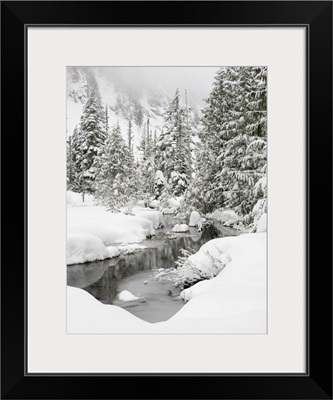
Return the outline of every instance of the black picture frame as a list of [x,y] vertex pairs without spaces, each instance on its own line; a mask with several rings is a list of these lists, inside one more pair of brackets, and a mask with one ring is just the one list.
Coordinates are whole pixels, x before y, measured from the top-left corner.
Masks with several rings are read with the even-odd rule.
[[[1,6],[1,92],[1,186],[2,190],[1,313],[1,398],[8,399],[170,399],[332,399],[332,189],[332,1],[223,1],[205,2],[201,1],[177,2],[52,1],[2,1]],[[27,220],[27,183],[26,56],[25,30],[32,25],[48,26],[53,25],[73,26],[110,25],[133,26],[221,26],[225,25],[268,26],[296,25],[306,27],[308,40],[307,91],[308,120],[307,125],[307,310],[307,372],[303,374],[159,374],[96,375],[86,374],[50,375],[26,374],[26,328]]]

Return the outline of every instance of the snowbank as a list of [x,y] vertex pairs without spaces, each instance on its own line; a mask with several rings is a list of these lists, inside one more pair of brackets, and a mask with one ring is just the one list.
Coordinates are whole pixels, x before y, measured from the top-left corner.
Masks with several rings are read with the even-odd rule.
[[219,210],[214,210],[214,212],[212,213],[207,214],[206,217],[208,219],[214,219],[218,221],[218,222],[225,223],[228,225],[230,225],[239,221],[240,217],[232,210],[223,210],[225,211]]
[[124,255],[128,255],[134,253],[135,251],[142,250],[147,248],[147,246],[145,246],[137,244],[131,244],[127,245],[123,244],[125,245],[117,246],[117,249],[120,253]]
[[95,236],[87,234],[71,234],[67,236],[67,265],[76,264],[95,261],[99,260],[103,260],[110,257],[110,253],[103,243],[101,239]]
[[67,206],[72,207],[91,206],[95,204],[95,201],[94,196],[86,194],[84,197],[85,201],[83,203],[82,194],[73,192],[71,191],[67,191]]
[[105,243],[122,242],[131,243],[140,242],[144,240],[149,236],[154,235],[155,231],[151,220],[145,217],[143,212],[138,216],[125,215],[121,213],[112,213],[108,211],[102,206],[89,206],[85,207],[67,207],[67,230],[68,234],[75,234],[80,233],[93,235],[99,237]]
[[151,324],[136,317],[125,310],[113,305],[105,305],[99,302],[84,290],[70,287],[67,288],[67,333],[129,333],[136,334],[165,333],[196,333],[200,334],[219,333],[228,333],[259,334],[266,333],[266,233],[257,233],[231,237],[219,238],[206,243],[195,255],[191,256],[196,263],[202,267],[207,260],[206,255],[208,251],[224,260],[225,266],[221,273],[213,279],[201,282],[182,292],[182,296],[188,300],[182,309],[167,321]]
[[163,214],[175,214],[179,208],[180,207],[181,197],[177,198],[169,197],[165,203],[166,203],[167,207],[163,208],[162,211]]
[[135,216],[142,217],[147,219],[151,221],[154,229],[157,229],[163,226],[164,226],[163,215],[161,212],[147,208],[137,207],[133,207],[132,212]]
[[108,246],[107,249],[109,252],[109,258],[113,258],[119,256],[120,254],[120,252],[118,248],[113,246]]
[[196,255],[192,256],[198,262],[200,258],[205,256],[205,252],[210,252],[216,254],[216,248],[220,252],[222,256],[229,255],[229,260],[221,273],[214,278],[206,282],[204,286],[200,283],[182,292],[181,296],[189,301],[186,308],[181,309],[174,317],[174,319],[214,317],[227,318],[257,312],[265,313],[266,309],[266,235],[262,233],[250,234],[229,238],[216,239],[209,242]]
[[189,226],[186,224],[177,224],[172,228],[172,232],[181,233],[188,232],[189,230]]

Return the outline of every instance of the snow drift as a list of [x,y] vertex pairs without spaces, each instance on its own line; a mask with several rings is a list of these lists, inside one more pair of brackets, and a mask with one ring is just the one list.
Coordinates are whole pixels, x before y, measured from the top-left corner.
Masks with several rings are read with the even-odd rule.
[[67,265],[76,264],[95,261],[99,260],[103,260],[110,257],[110,253],[103,243],[101,239],[95,236],[87,234],[71,234],[67,236]]
[[[120,213],[112,213],[108,211],[102,206],[89,206],[85,207],[67,207],[67,230],[68,234],[77,234],[77,233],[94,235],[100,238],[104,244],[118,242],[122,243],[124,242],[131,243],[140,242],[155,233],[152,222],[153,217],[143,212],[138,216],[127,215]],[[157,222],[158,217],[155,218]]]

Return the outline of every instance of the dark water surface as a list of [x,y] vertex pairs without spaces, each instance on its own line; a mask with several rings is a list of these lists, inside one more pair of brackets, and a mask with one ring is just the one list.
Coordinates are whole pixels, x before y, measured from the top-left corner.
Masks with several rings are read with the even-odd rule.
[[[146,321],[151,322],[165,321],[175,314],[184,304],[179,295],[180,291],[172,283],[149,280],[153,268],[173,268],[182,248],[183,249],[198,251],[203,244],[212,239],[224,236],[233,236],[239,234],[235,230],[221,226],[217,227],[213,225],[207,226],[200,234],[196,228],[190,228],[190,232],[183,234],[174,234],[170,231],[174,225],[183,222],[166,215],[164,219],[166,224],[165,228],[156,230],[156,235],[140,244],[147,246],[147,249],[141,250],[132,254],[102,261],[67,266],[67,282],[69,286],[80,287],[92,294],[96,299],[106,304],[114,304],[126,308],[129,312]],[[117,294],[126,289],[139,299],[132,301],[120,301]]]

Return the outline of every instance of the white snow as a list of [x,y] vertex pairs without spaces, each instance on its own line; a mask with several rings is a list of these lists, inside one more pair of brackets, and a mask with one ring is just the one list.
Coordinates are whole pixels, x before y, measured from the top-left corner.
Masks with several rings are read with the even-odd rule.
[[126,290],[124,290],[120,292],[118,296],[119,300],[124,301],[131,301],[138,300],[141,298],[134,295],[130,292]]
[[206,215],[207,220],[208,219],[214,219],[222,223],[228,223],[229,226],[233,220],[234,224],[235,223],[240,220],[240,217],[232,210],[223,210],[217,209],[219,210],[214,210],[213,212]]
[[187,302],[188,301],[196,295],[198,295],[203,291],[211,284],[211,280],[205,279],[207,280],[200,281],[194,285],[187,289],[182,291],[180,294],[180,296],[183,300]]
[[266,232],[267,230],[267,214],[265,213],[263,214],[262,214],[258,222],[256,231],[257,233]]
[[187,232],[189,231],[189,226],[186,224],[177,224],[173,227],[172,232],[180,233]]
[[71,191],[67,191],[67,206],[70,207],[89,206],[95,205],[95,201],[94,196],[87,194],[84,197],[84,203],[82,198],[82,194],[73,192]]
[[135,251],[142,250],[147,248],[147,246],[145,246],[137,244],[122,244],[124,245],[117,246],[117,249],[121,254],[126,255],[134,253]]
[[254,187],[254,194],[257,195],[260,193],[258,192],[263,192],[263,193],[267,192],[267,181],[266,176],[261,177],[256,183]]
[[200,225],[202,225],[201,217],[199,213],[200,212],[194,211],[193,210],[190,216],[189,225],[190,227],[194,227]]
[[162,210],[162,214],[164,215],[171,214],[175,214],[177,210],[177,208],[165,208]]
[[155,183],[158,184],[165,184],[166,181],[162,171],[158,170],[157,170],[155,174]]
[[173,197],[170,197],[167,201],[168,207],[171,208],[175,208],[175,209],[179,208],[181,199],[179,197],[178,199]]
[[67,265],[76,264],[95,261],[98,260],[103,260],[110,257],[110,253],[103,243],[101,239],[95,236],[88,234],[68,234],[67,237]]
[[112,258],[116,257],[120,255],[120,252],[118,248],[113,246],[108,246],[107,249],[109,252],[109,257]]
[[259,199],[253,208],[252,213],[253,211],[254,219],[254,227],[256,227],[261,216],[265,213],[266,213],[267,203],[267,199],[263,198],[265,199]]
[[185,313],[186,318],[207,318],[212,317],[228,318],[255,312],[265,313],[266,309],[266,236],[263,232],[256,234],[248,234],[235,237],[229,237],[213,240],[204,245],[197,254],[192,257],[200,268],[199,259],[205,257],[205,251],[216,255],[216,248],[224,254],[229,254],[229,261],[220,274],[207,282],[203,288],[201,284],[196,284],[191,289],[186,289],[182,292],[181,296],[189,301],[186,308],[181,309],[174,317],[176,319],[181,319]]
[[152,224],[151,217],[142,212],[137,216],[126,215],[122,213],[112,213],[108,211],[102,206],[88,206],[86,207],[67,207],[67,230],[68,234],[80,233],[93,235],[99,237],[105,243],[122,242],[131,243],[140,242],[144,240],[149,236],[156,234]]
[[155,199],[155,200],[150,201],[149,203],[149,207],[153,208],[157,208],[158,209],[160,205],[160,202],[159,201]]
[[160,212],[149,208],[144,208],[135,206],[132,210],[132,213],[136,216],[145,218],[151,221],[154,229],[158,229],[160,227],[164,225],[163,216],[164,215]]
[[266,332],[266,233],[254,233],[231,237],[218,238],[208,242],[191,258],[201,268],[205,268],[205,264],[209,258],[207,252],[221,258],[226,265],[220,274],[210,280],[203,281],[182,292],[182,296],[188,300],[181,310],[167,321],[151,324],[136,317],[125,310],[113,305],[105,305],[99,302],[88,293],[81,289],[67,287],[67,333],[119,333],[145,334],[160,333],[166,334],[173,333],[195,333],[199,334],[222,333],[262,334]]

